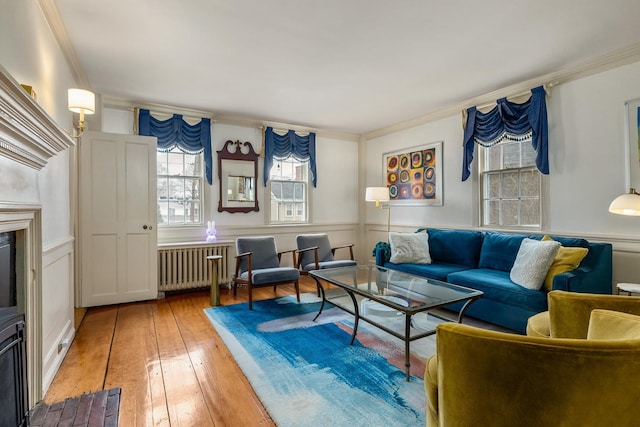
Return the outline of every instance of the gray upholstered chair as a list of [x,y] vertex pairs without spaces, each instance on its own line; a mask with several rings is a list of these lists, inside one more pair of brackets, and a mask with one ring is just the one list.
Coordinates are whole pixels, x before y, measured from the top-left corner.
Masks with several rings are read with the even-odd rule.
[[[309,271],[330,268],[349,266],[358,264],[354,261],[353,250],[353,244],[349,244],[336,247],[331,247],[327,234],[304,234],[296,236],[296,241],[298,249],[296,252],[297,256],[297,266],[302,274],[308,274]],[[334,260],[336,250],[349,248],[350,259],[340,260]]]
[[[265,237],[241,237],[236,239],[236,263],[233,284],[235,297],[238,284],[244,284],[248,285],[249,303],[249,309],[252,310],[252,289],[258,287],[274,286],[274,292],[277,285],[294,283],[298,302],[300,301],[299,282],[300,271],[295,267],[296,256],[294,250],[277,252],[275,238],[271,236]],[[288,252],[292,252],[293,267],[280,267],[281,255]]]

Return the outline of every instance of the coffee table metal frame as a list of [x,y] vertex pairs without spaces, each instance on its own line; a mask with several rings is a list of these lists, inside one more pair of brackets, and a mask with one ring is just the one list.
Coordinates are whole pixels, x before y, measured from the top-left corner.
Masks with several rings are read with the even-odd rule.
[[[310,271],[310,275],[314,278],[321,293],[322,301],[319,311],[315,317],[314,321],[319,317],[323,310],[326,301],[351,314],[355,317],[353,330],[350,345],[354,343],[360,319],[404,341],[405,347],[405,358],[406,380],[410,382],[410,342],[435,334],[435,328],[411,335],[412,317],[416,314],[455,303],[465,302],[458,314],[456,322],[461,323],[465,313],[470,304],[482,296],[483,292],[472,289],[398,271],[374,265],[352,266]],[[363,297],[396,310],[405,316],[404,335],[387,327],[379,322],[361,314],[356,295]],[[346,291],[353,303],[353,310],[346,306],[332,302],[327,296],[322,281],[330,283]],[[439,287],[449,298],[432,298],[428,296],[429,287]],[[395,298],[387,299],[391,295],[407,300],[408,307],[394,302]],[[421,297],[426,301],[420,301],[415,299],[421,291],[428,294]],[[364,273],[367,277],[366,283],[358,283]],[[347,283],[343,280],[349,276],[351,283]],[[443,320],[449,320],[437,316]],[[394,276],[398,279],[389,278]]]

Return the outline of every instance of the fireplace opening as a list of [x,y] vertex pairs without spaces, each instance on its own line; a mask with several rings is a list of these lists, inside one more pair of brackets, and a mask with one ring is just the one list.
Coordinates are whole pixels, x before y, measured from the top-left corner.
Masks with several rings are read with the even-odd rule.
[[17,306],[16,284],[16,231],[0,233],[0,307],[4,308]]
[[27,357],[26,358],[25,316],[19,305],[18,268],[18,256],[17,234],[14,230],[9,232],[0,233],[0,386],[3,396],[0,400],[0,426],[26,426],[28,422]]

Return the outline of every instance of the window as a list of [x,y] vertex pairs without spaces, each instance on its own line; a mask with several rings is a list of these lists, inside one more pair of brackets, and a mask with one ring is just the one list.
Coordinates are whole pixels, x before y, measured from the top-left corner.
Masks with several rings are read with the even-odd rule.
[[308,216],[309,195],[308,191],[309,185],[309,162],[295,160],[292,156],[282,160],[274,160],[270,173],[268,194],[270,194],[269,206],[271,223],[305,223],[309,221]]
[[481,147],[480,185],[481,189],[481,214],[483,226],[502,227],[541,227],[541,174],[535,166],[536,154],[529,139],[521,141],[508,141],[488,147]]
[[203,160],[203,154],[186,154],[176,147],[167,152],[157,151],[157,190],[158,224],[162,226],[172,226],[199,225],[203,224],[202,216]]

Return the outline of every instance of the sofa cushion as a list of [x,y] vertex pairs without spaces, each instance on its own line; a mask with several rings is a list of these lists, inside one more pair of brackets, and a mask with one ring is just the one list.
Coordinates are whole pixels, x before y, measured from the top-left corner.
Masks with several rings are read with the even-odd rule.
[[505,271],[489,269],[469,269],[462,271],[451,273],[447,278],[449,283],[463,286],[484,292],[482,299],[488,299],[500,302],[509,305],[521,307],[532,311],[539,312],[547,310],[547,292],[538,290],[531,290],[523,287],[512,282],[509,277],[510,273]]
[[509,272],[512,268],[523,239],[528,237],[527,235],[515,234],[510,234],[494,232],[487,232],[484,237],[482,243],[478,267],[484,269],[491,269]]
[[560,243],[552,240],[548,241],[541,241],[525,238],[522,241],[513,266],[510,272],[510,279],[515,283],[528,289],[538,290],[542,287],[549,268],[553,262],[556,254],[561,245]]
[[389,238],[391,249],[391,256],[390,261],[393,263],[405,263],[428,264],[432,263],[429,251],[429,237],[427,233],[404,233],[390,232]]
[[429,248],[431,257],[433,262],[439,262],[451,264],[457,264],[473,268],[477,267],[483,239],[483,233],[479,231],[463,230],[447,230],[441,229],[429,228],[427,229],[419,229],[418,231],[426,230],[429,236]]
[[416,264],[408,263],[400,264],[386,263],[384,266],[391,269],[401,271],[407,273],[442,281],[447,281],[447,277],[452,273],[468,269],[467,267],[455,264],[434,263],[430,264]]

